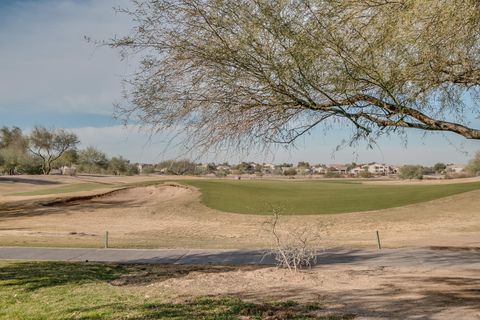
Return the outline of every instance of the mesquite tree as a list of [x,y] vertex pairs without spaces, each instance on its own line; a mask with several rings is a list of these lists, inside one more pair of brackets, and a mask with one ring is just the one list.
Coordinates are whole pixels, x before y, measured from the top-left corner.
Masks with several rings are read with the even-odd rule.
[[219,145],[249,146],[253,143],[267,144],[271,142],[289,143],[318,126],[346,126],[352,129],[351,141],[377,138],[380,134],[404,133],[407,128],[455,133],[470,139],[480,139],[480,128],[473,128],[467,121],[467,113],[479,114],[478,106],[480,86],[480,2],[476,0],[368,0],[364,1],[348,0],[147,0],[134,2],[132,9],[119,9],[131,16],[136,24],[129,35],[112,40],[109,44],[125,55],[138,55],[141,61],[138,72],[127,80],[126,100],[116,111],[127,119],[134,117],[157,130],[180,128],[194,145],[209,147]]
[[64,154],[68,150],[74,149],[79,142],[78,138],[74,133],[68,132],[63,129],[48,129],[44,127],[35,127],[29,136],[28,141],[28,148],[31,153],[42,160],[42,170],[45,175],[49,174],[52,168],[52,164]]

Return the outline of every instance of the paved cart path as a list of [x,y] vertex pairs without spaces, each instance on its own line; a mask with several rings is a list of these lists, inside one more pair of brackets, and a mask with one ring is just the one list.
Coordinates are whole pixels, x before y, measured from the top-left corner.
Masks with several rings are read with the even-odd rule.
[[[83,248],[48,248],[26,247],[0,247],[0,259],[17,260],[80,261],[103,262],[165,264],[220,264],[235,265],[258,264],[271,265],[275,262],[272,256],[261,250],[200,250],[164,249],[105,249]],[[342,249],[331,249],[320,251],[318,258],[318,264],[323,265],[333,264],[352,265],[385,266],[419,266],[480,268],[480,249],[439,249],[419,248],[417,249],[384,249],[380,251],[356,249],[352,250]]]

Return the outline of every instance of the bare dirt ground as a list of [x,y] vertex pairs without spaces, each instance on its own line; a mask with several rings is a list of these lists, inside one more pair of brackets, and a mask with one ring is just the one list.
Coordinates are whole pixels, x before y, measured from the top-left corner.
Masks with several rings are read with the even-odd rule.
[[[308,271],[292,274],[285,270],[261,267],[209,267],[184,271],[181,266],[147,266],[145,273],[118,281],[144,293],[147,300],[150,296],[161,295],[176,300],[189,299],[194,296],[215,295],[228,295],[254,301],[293,300],[301,302],[318,302],[325,306],[324,314],[355,314],[360,319],[480,319],[480,270],[456,267],[434,268],[426,266],[348,266],[335,264],[320,266]],[[117,191],[104,196],[68,202],[52,202],[52,196],[18,197],[9,196],[14,185],[15,192],[36,190],[69,183],[79,183],[77,178],[49,177],[40,181],[0,183],[0,205],[20,200],[22,205],[0,210],[0,245],[83,246],[101,247],[105,230],[110,231],[110,244],[115,247],[200,248],[264,248],[272,245],[269,217],[226,213],[207,208],[200,201],[200,193],[193,189],[167,185],[143,187]],[[318,243],[319,247],[359,247],[376,248],[375,230],[379,230],[384,247],[414,247],[437,246],[464,248],[480,248],[480,190],[423,203],[381,211],[318,216],[283,216],[280,221],[280,229],[284,231],[307,227],[320,232],[321,237]],[[109,183],[156,180],[160,177],[89,177],[84,179]],[[160,277],[162,268],[174,268],[164,278]],[[96,194],[107,190],[98,190],[79,193],[83,195]]]
[[165,298],[175,301],[187,300],[197,296],[231,296],[254,302],[286,301],[290,300],[302,303],[319,303],[323,308],[321,315],[353,314],[356,319],[447,319],[478,320],[480,316],[480,278],[478,270],[468,270],[455,268],[433,269],[420,266],[416,267],[350,266],[332,265],[318,267],[293,274],[283,269],[248,266],[249,267],[169,266],[154,266],[146,267],[144,272],[128,276],[117,280],[112,284],[129,286],[145,295],[146,299],[160,295]]

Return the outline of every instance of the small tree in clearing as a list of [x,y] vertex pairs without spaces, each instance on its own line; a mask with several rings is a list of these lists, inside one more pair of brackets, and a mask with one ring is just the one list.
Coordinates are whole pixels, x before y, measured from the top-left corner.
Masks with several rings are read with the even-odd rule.
[[78,138],[74,133],[68,132],[63,129],[48,129],[44,127],[35,127],[29,136],[28,141],[28,148],[31,153],[42,160],[42,171],[46,176],[51,171],[53,162],[61,157],[68,149],[74,149],[79,142]]

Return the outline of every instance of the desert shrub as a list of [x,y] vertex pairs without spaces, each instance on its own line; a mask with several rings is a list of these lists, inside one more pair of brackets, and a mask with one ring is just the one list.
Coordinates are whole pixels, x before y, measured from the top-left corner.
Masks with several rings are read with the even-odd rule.
[[400,168],[398,176],[402,179],[419,179],[419,180],[423,179],[423,168],[422,166],[414,165],[405,165]]
[[155,169],[154,166],[144,166],[142,169],[142,173],[147,174],[151,174],[155,173]]
[[297,174],[297,170],[293,168],[291,168],[284,170],[283,173],[285,176],[293,176]]
[[342,176],[339,173],[335,172],[329,170],[329,171],[326,172],[324,176],[326,178],[339,178]]
[[443,163],[436,163],[433,168],[436,173],[441,173],[446,170],[446,165]]
[[268,252],[273,255],[278,267],[282,268],[286,268],[292,272],[296,272],[302,269],[309,268],[317,263],[318,249],[316,245],[317,241],[320,237],[317,231],[309,227],[298,228],[294,230],[290,230],[281,236],[277,229],[279,220],[279,210],[273,210],[273,218],[271,224],[271,231],[275,239],[275,246]]
[[366,170],[362,171],[361,171],[358,173],[358,177],[363,178],[372,178],[375,176],[372,173]]
[[450,172],[445,175],[445,179],[458,179],[471,177],[473,175],[464,172],[458,173],[452,172]]
[[480,174],[480,152],[477,152],[473,159],[469,161],[469,162],[465,170],[469,175],[475,176],[479,176]]
[[224,170],[219,170],[215,172],[215,176],[218,177],[225,177],[229,174]]
[[189,160],[185,159],[183,160],[168,160],[158,163],[157,167],[165,173],[175,175],[196,175],[198,166],[193,162]]

